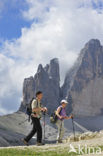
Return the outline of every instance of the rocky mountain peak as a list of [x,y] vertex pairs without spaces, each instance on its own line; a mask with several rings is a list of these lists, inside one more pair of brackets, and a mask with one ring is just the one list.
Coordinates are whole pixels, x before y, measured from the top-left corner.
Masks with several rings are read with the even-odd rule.
[[49,64],[47,64],[44,68],[44,70],[48,73],[49,68]]
[[59,62],[57,58],[54,59],[53,58],[50,62],[50,65],[48,71],[49,76],[54,80],[58,82],[60,81],[59,67]]
[[37,71],[37,73],[38,73],[44,70],[42,64],[39,64]]
[[[63,87],[63,94],[64,98],[66,95],[70,101],[73,110],[78,117],[78,115],[83,116],[91,116],[102,113],[103,104],[102,99],[102,95],[103,89],[102,91],[103,79],[103,48],[99,40],[95,39],[92,39],[87,43],[81,51],[76,63],[74,67],[70,70],[66,76],[66,78]],[[97,99],[98,96],[98,101]],[[93,107],[93,111],[92,109]]]
[[60,77],[59,70],[59,64],[58,59],[55,58],[50,61],[50,64],[47,64],[44,68],[40,63],[37,70],[37,72],[34,76],[34,77],[27,78],[24,80],[23,89],[23,101],[21,105],[20,110],[24,110],[22,109],[25,108],[26,104],[28,104],[31,98],[35,97],[35,93],[39,90],[41,90],[43,93],[43,101],[42,101],[44,105],[48,106],[48,108],[49,112],[53,111],[55,107],[56,108],[58,106],[59,102],[60,87],[59,86]]
[[31,77],[24,80],[23,91],[23,101],[21,105],[22,106],[24,106],[20,108],[24,108],[26,104],[31,98],[35,95],[36,91],[40,90],[43,91],[44,95],[43,102],[48,108],[49,109],[49,113],[56,109],[58,105],[59,105],[62,98],[66,98],[67,99],[69,103],[68,108],[67,108],[69,113],[73,111],[73,113],[77,116],[93,116],[103,114],[103,102],[102,98],[103,90],[103,47],[98,39],[91,39],[90,41],[86,43],[84,47],[81,51],[75,63],[69,71],[67,72],[63,86],[60,89],[60,79],[59,66],[59,62],[57,58],[52,59],[49,64],[48,64],[44,67],[40,64],[38,68],[37,72],[34,77]]
[[93,48],[100,47],[101,45],[100,41],[97,39],[92,39],[84,45],[86,46],[84,47],[90,47],[88,48],[92,47]]

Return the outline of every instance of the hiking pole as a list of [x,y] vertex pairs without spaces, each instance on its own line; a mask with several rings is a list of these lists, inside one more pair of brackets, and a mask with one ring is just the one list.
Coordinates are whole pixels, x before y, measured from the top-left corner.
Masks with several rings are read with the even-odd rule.
[[43,112],[44,118],[44,144],[45,142],[45,118],[46,112]]
[[21,125],[27,121],[29,120],[27,119],[23,121],[18,124]]
[[75,132],[74,119],[74,117],[72,117],[72,121],[73,131],[74,137],[74,141],[76,141]]

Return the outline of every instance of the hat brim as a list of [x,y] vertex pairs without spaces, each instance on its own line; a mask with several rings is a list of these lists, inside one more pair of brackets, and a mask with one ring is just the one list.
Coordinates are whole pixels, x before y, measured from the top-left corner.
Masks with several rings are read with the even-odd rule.
[[69,104],[67,102],[63,102],[60,104]]

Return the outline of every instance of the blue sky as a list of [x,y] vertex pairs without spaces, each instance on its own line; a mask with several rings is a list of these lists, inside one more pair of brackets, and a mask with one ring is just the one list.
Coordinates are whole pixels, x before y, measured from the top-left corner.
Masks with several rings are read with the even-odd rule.
[[22,13],[22,11],[25,11],[29,9],[29,7],[27,3],[26,4],[25,0],[18,0],[18,2],[14,0],[15,3],[12,4],[12,0],[10,3],[10,0],[6,0],[6,1],[4,0],[4,3],[2,0],[3,5],[2,12],[1,10],[0,25],[0,38],[2,38],[4,40],[8,39],[9,40],[13,39],[14,38],[19,38],[21,35],[21,28],[23,27],[27,27],[29,28],[32,22],[31,20],[27,21],[23,18]]
[[[3,8],[1,9],[0,26],[0,38],[4,40],[8,39],[9,40],[10,40],[14,38],[19,38],[21,35],[21,28],[25,27],[29,28],[33,22],[32,20],[25,20],[25,18],[23,18],[22,13],[24,11],[28,10],[29,8],[28,2],[27,4],[25,0],[18,0],[18,2],[15,0],[14,1],[13,5],[11,0],[11,3],[10,0],[5,0],[1,2],[3,3]],[[98,4],[97,1],[93,0],[91,0],[92,5],[93,9],[95,9],[99,10],[99,13],[102,9],[103,11],[103,2],[102,0],[98,0]],[[38,23],[39,19],[37,18],[35,18],[35,23]],[[45,10],[48,11],[49,11],[49,7],[46,7]],[[44,0],[38,0],[42,3],[43,3]]]
[[80,51],[88,40],[95,38],[99,39],[103,45],[103,0],[0,0],[0,115],[10,113],[16,111],[20,106],[22,98],[22,90],[23,82],[24,78],[32,76],[35,74],[39,63],[44,65],[48,63],[51,59],[56,57],[59,58],[60,63],[61,85],[63,81],[67,71],[74,63],[77,58]]
[[96,0],[92,0],[93,8],[96,9],[102,10],[103,8],[103,1],[102,0],[98,0],[98,4],[97,2],[94,1]]

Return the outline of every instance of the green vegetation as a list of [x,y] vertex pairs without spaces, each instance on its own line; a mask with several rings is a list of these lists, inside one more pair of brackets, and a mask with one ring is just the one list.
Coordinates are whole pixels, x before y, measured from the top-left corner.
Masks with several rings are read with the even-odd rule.
[[[8,148],[4,148],[0,149],[0,156],[75,156],[79,155],[79,154],[73,153],[69,153],[69,146],[67,145],[65,146],[52,146],[48,147],[50,146],[44,147],[46,146],[42,147],[32,147],[34,146],[28,147],[20,147]],[[83,145],[83,153],[85,153],[85,148]],[[100,150],[103,151],[103,146],[98,146],[102,149]],[[90,151],[91,155],[93,151],[91,149]],[[96,147],[94,147],[94,148],[96,152]],[[81,156],[83,154],[81,153],[80,153]],[[78,151],[77,147],[76,150],[77,151]]]
[[35,148],[31,147],[33,148],[22,148],[24,149],[20,148],[14,148],[0,149],[0,156],[75,156],[78,154],[72,153],[67,152],[70,150],[66,148],[65,150],[65,148],[60,150],[57,148],[51,148],[53,149],[49,148],[44,150],[44,149]]

